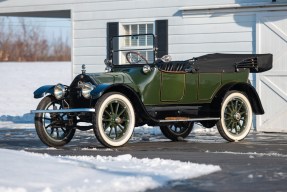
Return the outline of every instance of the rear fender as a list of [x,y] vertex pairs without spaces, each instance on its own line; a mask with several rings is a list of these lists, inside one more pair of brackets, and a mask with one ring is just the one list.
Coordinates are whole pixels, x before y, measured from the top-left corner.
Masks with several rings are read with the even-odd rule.
[[34,98],[41,98],[46,94],[53,94],[53,92],[55,85],[46,85],[44,86],[43,86],[34,91]]
[[245,94],[249,100],[252,107],[253,112],[257,115],[261,115],[264,114],[264,110],[260,99],[255,88],[251,85],[247,83],[231,83],[226,85],[221,88],[213,99],[212,103],[214,108],[215,107],[218,111],[216,112],[220,113],[221,105],[223,99],[225,95],[228,91],[232,91],[236,90],[245,93]]

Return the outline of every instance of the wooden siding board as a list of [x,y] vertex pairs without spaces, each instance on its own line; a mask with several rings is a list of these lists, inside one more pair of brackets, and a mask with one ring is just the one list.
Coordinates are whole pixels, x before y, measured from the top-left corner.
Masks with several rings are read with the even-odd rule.
[[75,54],[73,55],[78,56],[89,56],[98,55],[98,54],[102,55],[106,53],[106,46],[101,46],[97,47],[82,47],[74,48]]
[[105,11],[82,12],[80,13],[75,12],[75,16],[77,19],[77,21],[81,20],[85,20],[104,19],[119,21],[128,17],[129,18],[139,18],[143,17],[150,16],[154,18],[163,17],[172,17],[175,13],[179,12],[178,7],[173,8],[167,7],[169,8],[151,8],[154,10],[151,14],[150,8],[140,9],[132,9]]
[[250,26],[240,25],[236,23],[227,23],[229,24],[225,24],[207,25],[201,25],[200,27],[196,26],[186,26],[184,25],[179,27],[177,26],[169,26],[170,35],[171,34],[175,35],[184,34],[210,34],[219,33],[238,32],[248,32],[252,31],[252,29],[253,23],[247,24]]
[[89,38],[106,38],[106,29],[94,29],[92,30],[89,29],[85,30],[75,30],[74,34],[74,38],[76,39]]
[[237,14],[239,15],[230,14],[226,14],[228,15],[213,16],[215,15],[209,16],[203,15],[195,17],[186,17],[181,20],[177,19],[173,20],[175,21],[171,23],[170,26],[187,25],[199,25],[214,24],[218,24],[237,23],[251,23],[256,21],[255,14],[243,15]]
[[252,43],[253,42],[232,42],[230,43],[218,43],[198,44],[173,44],[169,46],[169,49],[171,54],[178,53],[188,53],[193,51],[200,52],[227,52],[225,51],[237,52],[248,51],[248,52],[253,50]]
[[81,39],[75,39],[74,42],[75,46],[78,47],[95,47],[99,45],[106,45],[106,39],[104,38],[85,38]]
[[252,42],[253,40],[251,31],[247,32],[221,33],[202,34],[184,35],[171,35],[169,36],[169,40],[170,44],[198,44],[215,43],[234,42]]
[[77,65],[86,64],[93,65],[95,64],[102,65],[100,64],[104,65],[104,59],[106,58],[106,54],[102,55],[100,55],[94,56],[96,55],[90,56],[77,56],[74,61],[74,65]]
[[[191,50],[191,52],[187,54],[185,53],[172,53],[172,59],[175,60],[186,60],[194,58],[192,57],[197,57],[207,54],[211,54],[215,52],[192,52]],[[234,54],[234,53],[241,54],[252,54],[252,51],[241,51],[243,52],[235,51],[237,52],[230,51],[226,51],[223,53]]]

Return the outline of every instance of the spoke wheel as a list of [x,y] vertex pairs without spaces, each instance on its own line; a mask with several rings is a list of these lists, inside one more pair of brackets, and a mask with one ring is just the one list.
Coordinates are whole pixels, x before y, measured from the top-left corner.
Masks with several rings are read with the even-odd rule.
[[[35,125],[36,131],[41,141],[45,144],[51,147],[60,147],[70,142],[73,137],[75,133],[75,129],[71,127],[67,127],[66,125],[68,122],[68,118],[67,114],[63,113],[39,113],[35,115]],[[48,96],[43,99],[42,99],[37,108],[37,110],[53,110],[62,109],[63,107],[60,101],[56,100],[54,97]]]
[[160,126],[161,132],[162,132],[164,136],[173,141],[177,141],[181,140],[185,138],[189,135],[193,128],[194,123],[192,122],[181,122],[183,123],[178,123],[166,126]]
[[218,130],[222,137],[228,141],[239,141],[243,139],[247,136],[250,131],[252,124],[252,108],[248,99],[243,93],[234,91],[233,92],[229,92],[225,98],[222,104],[221,111],[221,119],[218,121],[217,126]]
[[121,94],[116,92],[112,92],[104,95],[99,99],[95,107],[96,109],[96,113],[93,119],[94,132],[100,143],[107,147],[118,147],[123,145],[127,143],[133,132],[134,127],[135,123],[135,116],[133,107],[131,103],[128,98]]

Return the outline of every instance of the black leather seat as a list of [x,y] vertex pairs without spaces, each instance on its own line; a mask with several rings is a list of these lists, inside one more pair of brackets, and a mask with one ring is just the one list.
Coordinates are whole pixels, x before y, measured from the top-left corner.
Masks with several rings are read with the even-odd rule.
[[186,68],[187,69],[190,68],[191,65],[189,61],[173,61],[169,62],[160,62],[156,65],[158,66],[159,70],[171,72],[187,72]]

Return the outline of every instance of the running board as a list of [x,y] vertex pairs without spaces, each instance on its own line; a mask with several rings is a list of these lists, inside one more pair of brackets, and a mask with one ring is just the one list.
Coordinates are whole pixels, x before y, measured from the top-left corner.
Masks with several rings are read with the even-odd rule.
[[177,117],[168,117],[164,120],[159,120],[160,123],[174,122],[178,122],[193,121],[207,121],[216,120],[220,120],[220,118],[209,117],[207,118],[193,118]]
[[31,113],[33,114],[40,113],[72,113],[87,112],[95,112],[95,109],[91,108],[75,108],[73,109],[66,109],[50,110],[31,110],[30,114]]

